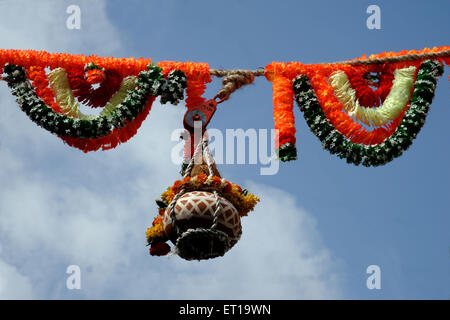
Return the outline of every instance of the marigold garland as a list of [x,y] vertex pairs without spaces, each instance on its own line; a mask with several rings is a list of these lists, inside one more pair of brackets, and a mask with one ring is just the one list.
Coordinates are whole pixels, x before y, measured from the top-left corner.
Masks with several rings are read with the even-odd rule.
[[[297,159],[295,118],[293,112],[294,95],[311,130],[321,141],[324,148],[355,165],[374,166],[383,165],[401,155],[412,143],[424,124],[434,93],[438,77],[444,72],[441,63],[449,64],[450,58],[438,58],[433,60],[391,61],[381,65],[345,62],[332,64],[306,65],[299,63],[272,63],[265,67],[265,76],[273,85],[273,106],[276,135],[276,151],[282,162]],[[162,61],[156,66],[144,59],[121,59],[65,54],[51,54],[41,51],[0,49],[0,66],[4,65],[4,77],[22,109],[34,122],[63,139],[67,144],[87,152],[101,149],[106,150],[126,141],[134,135],[148,114],[156,97],[160,97],[161,103],[177,104],[187,93],[186,104],[188,109],[205,102],[204,94],[207,83],[211,82],[211,74],[236,75],[243,70],[213,72],[206,63]],[[246,216],[260,199],[239,186],[217,176],[208,176],[203,173],[177,181],[163,193],[157,202],[160,207],[159,214],[145,232],[151,255],[160,256],[171,252],[162,220],[167,207],[180,192],[199,191],[217,192],[233,204],[240,216]],[[208,235],[203,228],[194,235],[188,230],[179,242],[195,239],[215,239],[220,246],[227,247],[218,229]],[[371,55],[368,59],[450,50],[448,46],[429,49],[382,53],[377,55]],[[79,109],[79,102],[95,108],[103,108],[98,116],[83,114]],[[261,70],[254,71],[244,70],[249,75],[262,75]],[[203,241],[211,244],[207,251],[212,253],[213,241]],[[220,205],[217,201],[215,211],[220,210]],[[177,242],[177,250],[184,247]],[[373,128],[366,129],[363,124]],[[368,58],[363,56],[355,60]]]
[[[413,66],[418,67],[424,59],[418,59],[413,61],[394,62],[384,66],[375,64],[367,65],[353,66],[346,64],[311,64],[307,65],[297,62],[282,63],[278,62],[273,62],[267,65],[265,69],[265,75],[268,80],[272,82],[288,79],[292,81],[299,75],[303,74],[307,76],[316,94],[324,113],[336,129],[343,134],[353,142],[358,144],[371,145],[381,143],[394,132],[400,123],[403,116],[407,108],[405,108],[399,116],[383,127],[375,128],[370,131],[364,128],[360,123],[356,122],[348,115],[342,111],[343,107],[334,95],[334,91],[328,82],[328,77],[334,72],[339,71],[343,71],[348,75],[362,75],[374,72],[380,72],[384,73],[386,78],[382,80],[383,86],[374,97],[368,99],[372,100],[374,105],[377,99],[382,97],[387,90],[389,74],[390,70]],[[287,109],[285,102],[278,105],[279,101],[274,99],[274,118],[283,118],[287,123],[279,127],[275,124],[275,128],[279,130],[279,135],[291,141],[295,141],[295,131],[290,128],[295,126],[291,112],[288,117],[283,116]],[[369,56],[369,59],[400,56],[408,54],[416,54],[434,52],[438,52],[450,49],[450,45],[441,47],[425,48],[421,50],[406,50],[398,52],[385,52],[375,55]],[[285,161],[296,158],[292,155],[288,157],[280,157],[281,160]],[[445,61],[448,66],[449,58],[435,59],[436,61]],[[365,60],[368,58],[364,55],[354,60]],[[286,94],[283,101],[289,101]],[[279,152],[283,152],[281,142]],[[288,150],[293,150],[293,147],[289,147]]]
[[136,77],[130,76],[123,79],[119,89],[106,104],[98,116],[88,115],[82,113],[79,109],[79,104],[75,98],[69,83],[66,70],[60,68],[56,68],[49,73],[48,77],[50,81],[50,86],[55,96],[57,102],[61,110],[61,113],[74,118],[90,120],[104,116],[112,116],[122,101],[126,98],[127,94],[135,88],[136,84]]
[[168,205],[171,203],[174,197],[181,189],[192,190],[202,190],[206,191],[214,189],[219,192],[235,206],[241,216],[247,216],[249,212],[253,210],[256,204],[260,199],[256,196],[244,190],[238,185],[216,176],[208,176],[202,173],[194,177],[187,177],[182,180],[177,180],[172,187],[169,187],[161,196],[162,201]]
[[293,96],[292,83],[288,78],[279,76],[273,80],[273,96],[275,131],[276,129],[275,145],[279,158],[283,161],[295,160],[297,153],[295,146],[296,141],[295,136],[296,129],[295,126],[295,120],[293,112]]
[[0,49],[0,67],[8,63],[18,65],[28,69],[33,66],[39,66],[44,68],[48,67],[52,70],[59,67],[68,70],[74,68],[83,72],[86,65],[92,63],[103,68],[107,71],[110,70],[116,73],[120,79],[132,75],[136,76],[141,71],[145,70],[147,66],[151,63],[151,59],[146,59],[142,58],[136,59],[132,57],[128,58],[101,57],[94,55],[89,56],[64,53],[50,53],[43,51],[25,50]]
[[85,71],[81,68],[71,67],[72,68],[66,69],[69,83],[74,95],[78,100],[80,102],[94,108],[99,108],[104,106],[111,98],[113,94],[119,90],[123,78],[120,74],[113,70],[105,70],[101,69],[103,74],[103,78],[98,88],[94,88],[92,85],[95,80],[89,77],[92,73],[89,72],[96,72],[97,69]]
[[92,85],[102,83],[105,79],[106,78],[105,73],[105,69],[98,66],[91,62],[85,65],[85,77],[87,82]]
[[152,224],[152,227],[148,228],[146,232],[146,237],[149,244],[158,239],[164,239],[166,238],[163,226],[163,220],[161,215],[158,215],[154,220]]
[[396,129],[393,134],[377,145],[366,146],[361,144],[353,143],[338,130],[327,117],[320,105],[320,101],[316,95],[314,90],[306,75],[299,76],[294,82],[294,89],[297,101],[304,111],[305,118],[310,128],[322,142],[324,148],[329,150],[331,154],[336,154],[341,158],[346,158],[348,163],[352,163],[356,165],[373,166],[382,165],[401,155],[411,144],[423,125],[431,102],[434,96],[434,92],[438,78],[443,72],[443,66],[437,61],[433,61],[429,60],[422,63],[417,74],[417,80],[415,83],[410,106],[404,115],[399,126]]
[[[409,67],[418,67],[425,58],[418,58],[414,60],[352,66],[347,62],[332,64],[305,65],[297,62],[283,63],[274,62],[266,66],[265,73],[267,79],[273,82],[274,119],[277,132],[277,154],[282,161],[286,161],[296,159],[295,135],[296,131],[293,111],[292,82],[299,74],[306,74],[316,94],[325,115],[336,129],[353,143],[368,145],[379,144],[394,133],[408,109],[406,105],[398,115],[398,108],[391,116],[377,122],[369,119],[378,112],[367,108],[379,107],[391,90],[394,70]],[[77,55],[29,50],[8,50],[0,49],[0,65],[7,63],[18,65],[25,69],[37,96],[43,100],[55,113],[64,112],[56,102],[56,98],[48,87],[45,72],[46,67],[52,70],[61,68],[66,70],[68,81],[74,97],[80,102],[92,107],[104,107],[119,90],[123,79],[129,76],[137,76],[150,63],[150,59],[119,58]],[[205,101],[203,96],[207,83],[211,81],[209,65],[205,63],[162,61],[157,64],[162,68],[167,85],[179,90],[180,86],[175,73],[169,74],[175,70],[185,73],[188,81],[186,91],[186,106],[189,108]],[[139,127],[145,117],[141,115],[131,120],[125,119],[125,126],[114,127],[108,134],[100,137],[81,138],[74,135],[68,136],[60,135],[68,144],[79,148],[86,152],[96,150],[100,148],[107,149],[129,139]],[[343,113],[343,105],[337,98],[333,89],[328,82],[332,72],[340,71],[345,73],[359,103],[365,107],[361,117],[353,119],[351,114]],[[366,60],[415,54],[428,53],[450,50],[450,46],[438,47],[396,52],[385,52],[367,57],[365,55],[353,60]],[[162,102],[175,102],[165,90],[159,95]],[[449,64],[450,57],[434,59]],[[361,121],[376,127],[368,129],[357,121]],[[373,79],[377,80],[375,91],[370,88]],[[148,113],[151,106],[148,102],[143,109]]]
[[[365,70],[361,70],[350,75],[347,75],[352,88],[354,89],[356,96],[361,105],[368,107],[376,107],[380,106],[381,102],[385,100],[391,89],[394,76],[392,66],[388,64],[384,64],[379,66],[377,65],[372,66],[370,74]],[[374,90],[373,87],[377,87]]]
[[44,68],[39,66],[32,66],[29,70],[28,75],[34,88],[37,95],[49,106],[57,113],[61,113],[61,109],[59,105],[55,101],[55,97],[53,91],[49,87],[49,82]]
[[[153,102],[153,98],[158,95],[165,97],[165,101],[171,101],[182,98],[182,91],[185,87],[186,81],[182,74],[175,72],[170,72],[171,81],[165,81],[160,68],[149,65],[149,70],[140,72],[135,88],[129,92],[122,102],[110,112],[91,119],[78,119],[79,114],[73,110],[72,105],[61,110],[62,113],[57,113],[54,109],[47,106],[44,101],[37,97],[31,86],[27,81],[25,70],[21,67],[10,64],[4,66],[5,79],[13,90],[23,111],[27,113],[32,120],[49,131],[65,138],[69,144],[80,148],[84,151],[96,150],[105,145],[96,145],[92,143],[111,143],[115,145],[130,138],[129,134],[133,134],[137,131],[137,127],[131,127],[131,130],[124,130],[143,112],[149,110],[148,102]],[[64,83],[59,89],[64,88],[62,96],[69,96],[68,100],[73,103],[73,98],[67,90],[68,85]],[[146,115],[139,117],[140,123]]]
[[398,117],[408,102],[414,84],[416,69],[415,67],[407,67],[409,68],[398,69],[394,71],[394,78],[391,90],[384,100],[381,106],[375,109],[360,105],[360,101],[356,97],[356,89],[352,88],[347,76],[343,71],[334,72],[329,79],[335,94],[339,101],[343,106],[348,115],[366,124],[379,127]]
[[211,82],[210,69],[209,65],[205,63],[181,62],[167,61],[162,61],[157,64],[157,66],[162,68],[164,74],[168,74],[170,72],[174,70],[179,70],[183,72],[187,77],[186,100],[186,107],[196,106],[204,102],[206,98],[202,97],[205,91],[207,83]]

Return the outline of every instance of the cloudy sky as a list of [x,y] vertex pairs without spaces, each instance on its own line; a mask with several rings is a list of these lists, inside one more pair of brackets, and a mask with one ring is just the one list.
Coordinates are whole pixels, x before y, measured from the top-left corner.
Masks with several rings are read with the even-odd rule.
[[[178,177],[179,167],[171,162],[171,151],[175,144],[170,138],[173,131],[182,126],[183,104],[176,106],[155,104],[136,137],[112,151],[84,154],[63,144],[59,139],[33,124],[18,108],[5,83],[0,85],[0,298],[63,299],[221,299],[264,298],[268,299],[339,298],[351,299],[450,298],[449,210],[448,126],[449,112],[448,68],[440,81],[427,123],[411,148],[402,157],[381,168],[362,168],[351,166],[327,153],[306,126],[300,112],[296,112],[299,161],[282,164],[276,176],[260,176],[260,165],[224,165],[219,168],[224,176],[263,198],[256,210],[243,220],[243,235],[240,242],[222,258],[199,262],[188,262],[176,257],[150,257],[145,242],[145,232],[156,213],[154,199]],[[28,49],[122,57],[151,57],[154,61],[167,60],[208,62],[213,68],[259,68],[272,61],[301,61],[305,63],[341,60],[388,50],[416,49],[449,44],[448,1],[435,1],[427,5],[405,1],[346,2],[338,4],[333,1],[302,2],[228,1],[215,4],[211,1],[35,1],[1,0],[0,48]],[[273,128],[271,84],[259,77],[253,85],[238,92],[218,110],[210,126],[221,130],[239,128],[269,129]],[[382,11],[381,30],[368,30],[366,8],[376,2]],[[67,8],[71,3],[81,7],[81,30],[66,29]],[[77,264],[81,270],[82,290],[68,290],[66,268]],[[370,264],[381,267],[381,290],[368,290],[366,269]],[[207,96],[214,96],[220,86],[217,80],[208,87]]]

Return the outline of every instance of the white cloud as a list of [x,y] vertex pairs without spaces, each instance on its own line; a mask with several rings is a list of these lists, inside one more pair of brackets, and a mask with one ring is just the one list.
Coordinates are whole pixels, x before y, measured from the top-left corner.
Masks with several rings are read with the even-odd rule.
[[33,299],[32,287],[29,279],[18,272],[16,268],[0,260],[0,299]]
[[[256,211],[244,219],[244,233],[240,243],[222,258],[201,262],[186,262],[177,257],[167,258],[149,257],[145,245],[144,233],[156,212],[153,201],[164,188],[177,178],[179,168],[170,162],[171,132],[181,124],[183,108],[156,104],[139,132],[132,140],[113,151],[85,154],[65,146],[60,140],[34,125],[18,108],[4,83],[0,83],[0,105],[2,112],[0,123],[0,241],[3,249],[0,253],[0,280],[8,290],[0,291],[0,298],[25,297],[48,298],[272,298],[335,298],[341,295],[338,266],[320,239],[314,220],[309,213],[298,207],[291,195],[271,187],[249,183],[248,187],[263,199]],[[65,26],[65,3],[55,5],[54,1],[27,2],[25,10],[22,2],[8,1],[9,12],[0,23],[0,37],[3,48],[24,48],[90,52],[102,47],[106,55],[113,55],[120,47],[120,38],[104,12],[104,1],[90,2],[91,10],[81,10],[86,21],[79,35],[68,36]],[[65,289],[66,269],[69,264],[78,264],[82,271],[82,289],[79,293]],[[95,12],[95,26],[89,18]],[[20,21],[28,21],[25,28]]]
[[338,263],[332,260],[328,251],[321,242],[314,220],[311,215],[296,205],[293,197],[284,191],[267,186],[247,183],[249,189],[260,196],[262,200],[256,210],[243,219],[243,236],[236,246],[222,258],[204,262],[188,262],[181,260],[174,263],[172,272],[175,279],[166,281],[171,285],[171,298],[228,299],[265,299],[336,298],[342,295],[338,278]]

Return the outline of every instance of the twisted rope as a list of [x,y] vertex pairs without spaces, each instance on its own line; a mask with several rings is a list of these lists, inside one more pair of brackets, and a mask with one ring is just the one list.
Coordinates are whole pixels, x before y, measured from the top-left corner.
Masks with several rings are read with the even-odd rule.
[[[211,177],[214,175],[213,166],[212,168],[213,162],[213,158],[210,150],[208,146],[208,142],[206,138],[202,140],[203,151],[204,157],[208,167],[209,173],[209,177]],[[216,229],[218,225],[218,220],[220,211],[222,210],[222,205],[221,207],[219,196],[216,190],[214,190],[213,195],[214,193],[215,201],[215,211],[213,217],[213,223],[210,229]]]
[[[396,62],[409,61],[420,60],[440,58],[446,57],[450,57],[450,50],[445,50],[443,51],[426,53],[416,54],[406,54],[401,56],[387,57],[371,59],[361,60],[348,60],[331,63],[334,64],[341,64],[360,65],[381,64],[391,62],[389,63]],[[325,63],[319,63],[322,64],[327,64]]]
[[[222,83],[223,87],[221,89],[218,93],[216,97],[221,99],[221,101],[228,100],[231,94],[238,89],[245,85],[253,83],[255,76],[252,71],[246,70],[233,70],[235,71],[224,76]],[[264,72],[262,69],[262,75]],[[221,70],[222,72],[225,70]],[[225,73],[220,73],[223,74]]]
[[[411,61],[420,60],[441,58],[450,57],[450,50],[444,50],[437,52],[422,53],[416,54],[407,54],[400,56],[377,58],[361,60],[347,60],[328,63],[318,63],[315,65],[332,64],[338,64],[361,65],[380,64],[394,62]],[[251,70],[233,69],[229,70],[219,69],[210,69],[210,75],[218,77],[225,77],[236,74],[241,75],[246,74],[244,75],[250,74],[255,77],[264,76],[266,71],[263,69]]]
[[[172,224],[175,229],[177,234],[180,232],[176,223],[176,218],[175,209],[176,203],[181,196],[186,192],[186,188],[182,188],[174,197],[172,201],[169,206],[170,213],[170,217],[172,221]],[[197,156],[201,149],[202,144],[202,140],[197,146],[191,159],[187,167],[184,172],[183,178],[185,178],[191,174],[194,163]]]
[[[198,144],[190,161],[185,171],[183,177],[184,178],[190,175],[196,158],[199,154],[201,149],[203,149],[202,153],[208,166],[209,176],[210,177],[214,176],[213,163],[213,158],[210,150],[208,146],[208,139],[206,134]],[[170,211],[170,217],[172,221],[172,224],[175,229],[178,234],[179,232],[178,228],[176,224],[176,218],[175,209],[176,203],[181,196],[186,192],[186,188],[182,188],[174,197],[169,207]],[[214,195],[216,203],[215,207],[215,211],[213,217],[213,223],[210,229],[217,229],[219,214],[222,209],[217,191],[214,191]]]

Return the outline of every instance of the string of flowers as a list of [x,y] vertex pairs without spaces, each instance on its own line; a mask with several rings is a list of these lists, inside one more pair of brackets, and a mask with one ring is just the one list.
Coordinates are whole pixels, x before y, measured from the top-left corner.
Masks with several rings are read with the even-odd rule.
[[61,109],[57,102],[55,101],[55,97],[52,90],[49,87],[49,82],[44,68],[40,66],[31,66],[28,73],[28,76],[35,90],[37,96],[38,96],[44,101],[46,105],[51,107],[56,113],[61,113]]
[[[381,106],[377,108],[372,108],[360,105],[360,101],[356,97],[356,89],[352,88],[347,76],[343,71],[334,72],[329,79],[331,85],[338,100],[343,106],[348,115],[368,125],[377,126],[382,126],[393,120],[402,112],[409,100],[414,83],[415,78],[416,68],[412,66],[408,68],[398,69],[394,71],[394,77],[391,90],[384,100]],[[362,96],[363,100],[366,97]]]
[[124,78],[118,91],[112,95],[110,99],[106,104],[98,116],[88,115],[82,113],[79,109],[79,104],[75,97],[69,82],[66,70],[62,68],[57,68],[49,72],[47,76],[49,80],[51,88],[55,96],[56,101],[62,111],[60,112],[73,118],[84,119],[93,119],[106,114],[111,115],[121,102],[125,99],[128,92],[134,89],[136,84],[136,77],[132,76]]
[[[292,81],[300,74],[306,74],[326,116],[337,130],[353,143],[368,145],[379,144],[394,133],[401,121],[408,107],[391,109],[389,117],[379,117],[380,110],[370,110],[369,108],[380,106],[381,102],[386,100],[392,88],[394,70],[409,67],[418,67],[425,58],[408,57],[408,61],[387,61],[383,64],[360,64],[353,66],[351,60],[340,63],[306,65],[298,62],[282,63],[273,62],[265,67],[265,77],[274,83],[274,119],[277,132],[277,153],[282,162],[296,159],[295,119],[293,112],[293,104]],[[119,90],[123,79],[130,76],[137,76],[150,63],[151,59],[119,58],[77,55],[29,50],[8,50],[0,49],[0,66],[6,63],[20,65],[25,69],[37,95],[56,113],[62,112],[45,79],[45,69],[53,70],[60,68],[66,70],[68,81],[74,97],[80,102],[92,107],[104,107]],[[216,75],[227,73],[214,71],[205,63],[163,61],[158,64],[166,78],[165,87],[177,86],[177,81],[168,74],[172,71],[179,70],[185,74],[188,80],[186,91],[186,104],[188,108],[204,102],[203,96],[207,83],[211,81],[211,73]],[[112,128],[107,134],[88,138],[72,135],[68,136],[60,135],[69,145],[79,148],[86,152],[95,150],[112,148],[125,141],[134,135],[151,108],[151,96],[140,114],[131,120],[125,119],[125,125]],[[364,108],[352,108],[359,111],[361,115],[343,112],[344,105],[335,94],[335,88],[328,82],[333,72],[341,72],[346,75],[348,81],[355,92],[355,98]],[[363,56],[354,60],[380,59],[426,53],[448,52],[450,46],[438,47],[396,52],[385,52],[367,57]],[[371,73],[379,73],[376,91],[369,87],[372,83]],[[162,90],[161,102],[173,102],[170,97],[163,94],[169,90]],[[432,58],[449,65],[450,60],[448,56]],[[260,71],[255,71],[255,75],[264,75]],[[368,129],[363,124],[376,127]]]
[[256,196],[243,189],[238,185],[216,176],[208,176],[201,172],[199,175],[192,177],[188,176],[182,180],[178,180],[161,195],[161,200],[168,205],[171,203],[174,197],[181,189],[190,190],[201,190],[206,191],[215,190],[222,194],[221,195],[232,203],[238,211],[240,216],[247,216],[249,212],[253,210],[256,204],[260,199]]
[[[109,115],[100,115],[92,119],[80,119],[74,118],[69,115],[58,113],[37,96],[31,85],[27,80],[24,68],[12,64],[8,64],[3,68],[6,75],[5,79],[10,87],[12,88],[13,94],[17,96],[17,100],[23,111],[35,122],[47,130],[58,135],[66,138],[79,139],[92,139],[104,137],[114,133],[114,129],[120,130],[128,125],[132,121],[141,114],[147,104],[148,97],[161,95],[165,96],[167,101],[172,101],[175,99],[182,99],[183,92],[167,85],[160,68],[150,65],[147,71],[140,72],[134,89],[128,93],[124,100]],[[187,81],[183,76],[179,81],[180,87],[185,87]],[[119,135],[115,137],[120,141],[126,137]],[[179,73],[173,73],[173,77],[179,77]],[[96,146],[97,149],[101,146]]]
[[295,134],[296,130],[295,125],[295,120],[293,112],[293,102],[292,95],[293,97],[292,82],[287,78],[279,76],[273,80],[273,93],[274,115],[274,120],[275,124],[274,127],[276,131],[275,142],[275,146],[279,158],[283,161],[297,160],[297,151],[295,145],[296,141]]
[[332,123],[323,110],[319,100],[311,83],[306,75],[301,75],[296,78],[293,86],[296,99],[298,104],[304,112],[305,119],[312,132],[321,140],[323,147],[333,154],[337,154],[341,158],[345,158],[347,162],[357,165],[361,164],[365,166],[375,166],[382,165],[401,155],[412,143],[413,139],[417,136],[424,123],[431,103],[434,96],[434,92],[436,87],[437,79],[443,72],[443,67],[441,62],[429,60],[422,63],[417,73],[417,79],[415,83],[410,105],[393,134],[377,145],[365,145],[354,143],[343,135]]
[[349,83],[354,90],[356,97],[360,104],[366,107],[376,107],[380,106],[381,102],[385,100],[391,90],[394,78],[393,72],[395,71],[390,64],[385,64],[381,65],[375,65],[371,67],[371,74],[367,73],[367,70],[360,70],[351,74],[347,75]]
[[105,79],[106,77],[105,73],[105,69],[99,66],[98,66],[92,62],[86,64],[84,68],[86,81],[91,85],[96,84],[102,83]]
[[[95,69],[84,71],[84,69],[72,66],[72,67],[65,69],[67,73],[69,83],[74,95],[78,100],[80,102],[92,108],[98,108],[102,107],[110,100],[114,93],[119,90],[121,82],[125,77],[121,77],[121,75],[114,70],[101,68],[102,69]],[[91,85],[96,83],[101,85],[95,88]],[[98,75],[98,71],[102,73],[100,79],[100,75]],[[93,65],[93,63],[89,63],[88,65]],[[135,75],[130,75],[126,77],[130,77]],[[100,80],[101,82],[96,82]]]
[[[158,66],[162,68],[165,75],[172,70],[181,70],[187,75],[188,83],[186,90],[186,94],[187,98],[185,100],[187,110],[188,109],[201,104],[207,100],[203,96],[206,89],[206,84],[212,81],[211,78],[209,65],[205,63],[180,62],[168,61],[163,61],[158,63]],[[183,167],[187,166],[190,159],[191,149],[191,142],[187,139],[184,146],[184,162]]]
[[[381,73],[378,90],[368,95],[368,88],[366,79],[364,79],[366,86],[359,85],[354,87],[358,98],[365,97],[364,105],[368,107],[379,106],[380,100],[384,100],[392,85],[392,70],[413,66],[417,68],[424,59],[419,59],[411,61],[402,61],[381,65],[372,64],[353,66],[346,64],[304,64],[297,62],[282,63],[278,62],[272,62],[265,67],[265,75],[268,80],[274,83],[278,81],[286,82],[288,78],[291,82],[299,75],[306,75],[310,81],[325,115],[336,129],[353,143],[371,145],[382,143],[385,139],[393,134],[403,118],[406,108],[394,119],[382,126],[369,130],[343,111],[343,106],[336,97],[333,88],[328,82],[329,76],[335,72],[343,71],[348,76],[350,81],[371,73]],[[295,139],[295,125],[293,113],[289,107],[293,102],[293,96],[282,95],[283,99],[275,99],[276,93],[274,89],[274,111],[275,127],[279,132],[279,136],[292,143]],[[367,57],[363,56],[353,60],[361,60],[400,56],[410,54],[431,53],[449,50],[450,46],[442,46],[444,47],[425,48],[421,50],[414,50],[395,52],[385,52]],[[279,158],[283,161],[288,161],[296,158],[294,148],[290,146],[291,155]],[[450,59],[446,58],[436,58],[435,60],[448,63]],[[277,124],[277,119],[281,119],[285,122],[281,125]],[[283,154],[283,149],[278,149],[278,154]],[[365,89],[360,91],[357,89]]]
[[38,67],[49,68],[52,70],[59,67],[69,71],[73,69],[81,70],[84,73],[85,66],[92,63],[103,68],[107,71],[115,72],[120,79],[133,75],[136,76],[141,71],[145,70],[147,66],[151,63],[151,59],[146,59],[142,58],[136,59],[132,57],[128,58],[100,57],[96,55],[84,56],[86,55],[77,55],[65,53],[49,53],[45,51],[25,50],[0,49],[0,67],[7,63],[19,65],[28,70],[31,66]]

